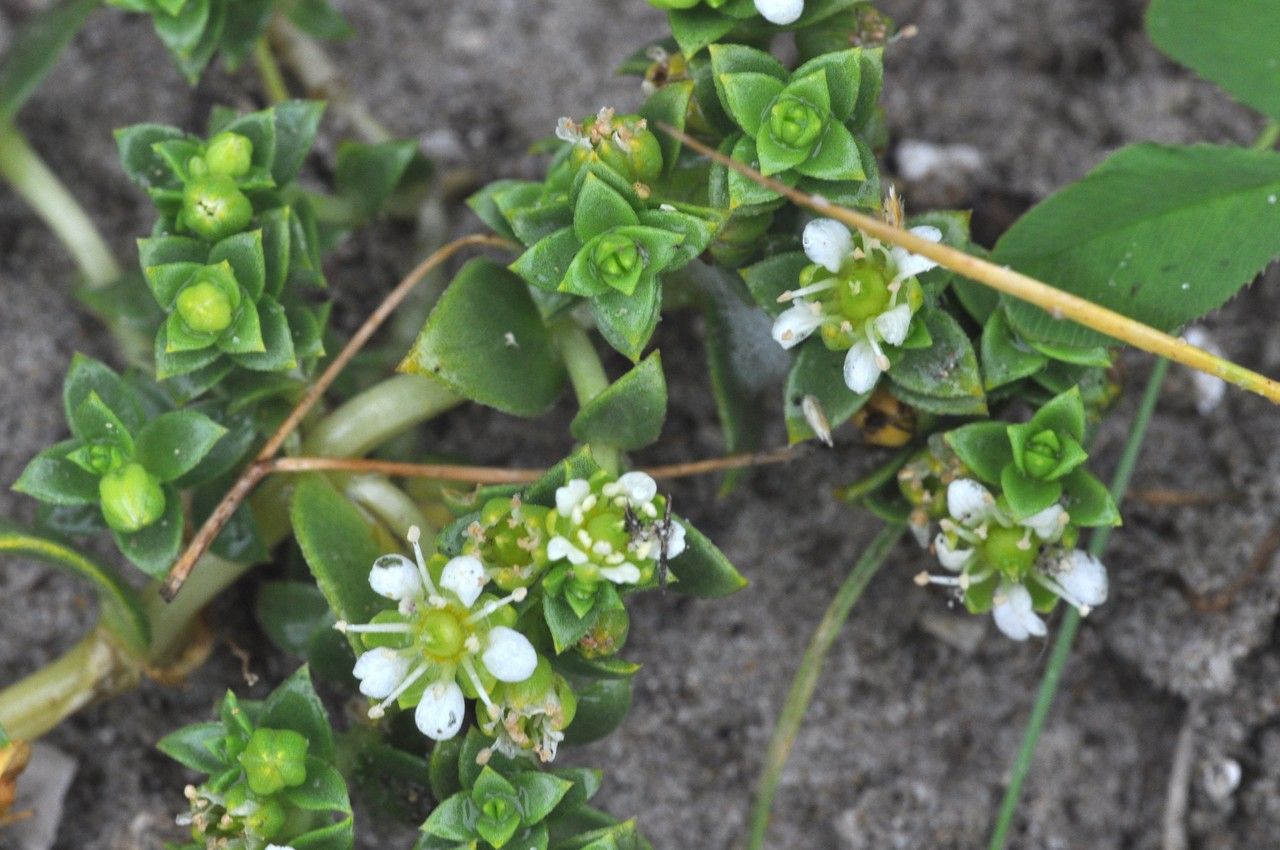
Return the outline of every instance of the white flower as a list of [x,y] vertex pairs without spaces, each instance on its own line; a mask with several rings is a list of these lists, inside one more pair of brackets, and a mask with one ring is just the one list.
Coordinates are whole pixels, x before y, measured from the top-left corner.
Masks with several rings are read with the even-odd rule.
[[[654,479],[646,473],[638,471],[632,471],[624,474],[617,479],[616,486],[627,498],[633,507],[652,501],[656,497],[658,490],[657,485]],[[612,484],[604,486],[603,491],[606,496],[612,496],[611,489],[616,485]]]
[[482,592],[487,580],[486,572],[481,562],[476,557],[464,555],[451,559],[444,567],[441,576],[441,587],[453,592],[466,607],[470,608]]
[[405,677],[409,669],[410,660],[402,654],[385,647],[378,647],[362,653],[356,662],[353,673],[360,681],[359,690],[363,695],[376,699],[385,699]]
[[567,560],[572,564],[579,565],[587,562],[589,558],[587,554],[583,552],[562,536],[557,535],[548,542],[547,553],[550,561]]
[[422,586],[417,567],[412,561],[398,554],[381,556],[375,561],[368,578],[371,588],[381,596],[397,601],[403,601],[421,595]]
[[771,23],[782,26],[794,23],[804,13],[804,0],[755,0],[755,5],[760,14]]
[[462,690],[454,680],[437,682],[427,687],[415,711],[415,723],[421,732],[428,737],[437,741],[450,739],[457,735],[461,728],[465,714],[465,704]]
[[291,846],[283,845],[268,844],[264,850],[295,850]]
[[590,484],[584,479],[572,479],[556,490],[555,497],[557,511],[563,516],[569,515],[575,508],[580,506],[590,495]]
[[1083,617],[1095,607],[1104,603],[1108,595],[1108,577],[1104,565],[1094,556],[1082,550],[1076,549],[1062,554],[1058,559],[1036,574],[1037,579],[1066,602],[1076,608]]
[[1043,637],[1047,631],[1044,621],[1035,613],[1030,592],[1023,585],[1006,582],[1001,584],[995,593],[992,614],[997,627],[1008,637],[1017,641],[1022,641],[1032,636]]
[[901,345],[907,336],[913,314],[909,305],[904,303],[896,306],[876,317],[874,321],[875,328],[883,341],[893,346]]
[[817,303],[798,300],[792,306],[777,316],[772,327],[772,337],[782,348],[789,349],[802,342],[823,324],[822,308]]
[[947,497],[947,505],[950,516],[967,526],[975,525],[986,521],[992,516],[995,508],[995,499],[987,489],[973,479],[957,479],[948,484]]
[[875,385],[888,363],[883,354],[876,351],[867,340],[858,340],[847,352],[843,366],[843,378],[847,387],[855,393],[864,393],[870,391]]
[[639,568],[628,562],[614,567],[605,567],[600,569],[600,575],[606,579],[616,584],[634,584],[640,582],[641,574]]
[[952,547],[945,534],[939,533],[935,538],[935,550],[939,561],[943,567],[957,573],[970,563],[974,555],[974,549],[968,548]]
[[1069,517],[1063,507],[1058,504],[1054,504],[1022,521],[1021,525],[1032,530],[1041,540],[1048,542],[1055,542],[1060,539],[1068,523]]
[[666,556],[671,559],[675,558],[685,551],[686,545],[686,530],[681,522],[673,520],[668,534]]
[[807,223],[802,236],[802,246],[809,260],[822,266],[832,273],[838,273],[842,265],[853,249],[853,238],[851,233],[841,222],[831,219],[816,219]]
[[[938,263],[925,257],[910,252],[903,248],[895,246],[889,251],[896,270],[895,279],[899,281],[918,275],[937,267]],[[910,228],[910,233],[929,242],[938,243],[942,240],[942,233],[938,228],[926,225]]]
[[532,645],[524,635],[508,627],[496,626],[490,630],[488,637],[488,645],[482,656],[483,664],[495,678],[504,682],[521,682],[531,676],[537,664],[537,654]]

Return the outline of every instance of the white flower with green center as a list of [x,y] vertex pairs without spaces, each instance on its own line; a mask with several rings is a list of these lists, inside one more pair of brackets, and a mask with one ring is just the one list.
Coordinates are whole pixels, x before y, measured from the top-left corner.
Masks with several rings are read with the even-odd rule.
[[1085,615],[1108,598],[1106,568],[1092,555],[1062,543],[1066,537],[1074,544],[1075,530],[1066,511],[1057,503],[1021,521],[1015,520],[1009,510],[982,485],[971,479],[956,479],[947,488],[948,517],[939,522],[942,529],[933,542],[940,564],[954,575],[932,575],[924,571],[916,577],[917,584],[952,586],[972,612],[991,611],[998,628],[1015,641],[1045,634],[1044,623],[1036,613],[1050,610],[1059,598]]
[[548,559],[556,565],[544,581],[544,588],[555,597],[563,595],[581,618],[591,609],[602,581],[622,586],[638,586],[651,581],[661,558],[677,558],[686,548],[684,527],[677,521],[666,522],[664,497],[658,495],[656,482],[644,472],[628,472],[615,480],[606,473],[599,473],[590,480],[573,478],[555,492],[556,510],[550,521],[554,532],[547,545]]
[[465,555],[447,559],[437,554],[428,561],[423,555],[416,526],[408,533],[417,563],[399,555],[382,556],[372,567],[368,581],[377,594],[397,602],[397,609],[378,613],[370,624],[353,625],[340,620],[335,626],[340,632],[358,634],[366,649],[359,657],[353,671],[362,694],[379,701],[368,710],[370,718],[380,718],[393,702],[406,709],[415,706],[415,722],[422,733],[436,740],[452,738],[460,731],[465,714],[465,697],[480,699],[493,719],[502,713],[490,694],[499,683],[521,683],[534,674],[539,658],[528,638],[512,628],[517,615],[511,606],[523,600],[529,591],[521,586],[503,598],[483,592],[490,578],[483,564],[475,557]]
[[[793,303],[775,319],[772,336],[784,348],[792,348],[820,329],[827,348],[847,351],[843,369],[844,382],[853,392],[868,393],[891,364],[883,346],[901,346],[908,338],[913,317],[923,303],[923,294],[916,276],[935,267],[937,263],[915,254],[852,234],[842,223],[831,219],[817,219],[807,224],[801,241],[806,255],[813,264],[801,276],[801,288],[784,292],[779,301]],[[940,242],[942,234],[936,227],[925,225],[910,229],[914,235],[932,242]]]

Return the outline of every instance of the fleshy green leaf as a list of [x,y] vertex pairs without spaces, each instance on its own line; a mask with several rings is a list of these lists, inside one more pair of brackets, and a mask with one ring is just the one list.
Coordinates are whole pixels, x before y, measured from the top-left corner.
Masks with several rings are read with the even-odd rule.
[[[370,528],[358,510],[321,475],[307,475],[299,480],[294,493],[290,515],[293,528],[304,556],[320,589],[337,617],[353,623],[366,623],[384,606],[383,600],[368,585],[368,575],[374,561],[382,554]],[[362,650],[350,635],[353,648]]]
[[[684,131],[695,84],[688,80],[667,84],[653,94],[637,113],[648,122],[649,126],[655,128],[660,124],[667,124],[679,130]],[[662,152],[664,164],[664,173],[670,174],[677,164],[682,143],[673,136],[659,132],[657,136]]]
[[784,84],[776,78],[767,74],[751,72],[721,74],[717,79],[722,95],[724,106],[736,123],[752,138],[759,134],[762,123],[766,120],[766,112],[773,101],[783,90]]
[[79,440],[68,440],[45,449],[30,461],[13,487],[15,491],[25,494],[48,504],[69,506],[80,505],[96,505],[98,501],[98,478],[67,458],[68,453],[83,445]]
[[987,484],[996,484],[1000,482],[1002,470],[1013,462],[1012,450],[1009,443],[1006,423],[997,421],[986,421],[966,425],[949,432],[945,436],[946,442],[965,465]]
[[575,690],[578,699],[577,710],[574,719],[565,730],[565,743],[576,745],[599,740],[614,731],[625,718],[631,707],[632,693],[630,680],[606,679],[595,681]]
[[234,359],[240,366],[259,372],[276,372],[289,370],[298,365],[292,333],[285,309],[273,298],[265,297],[258,303],[256,312],[247,304],[245,312],[254,314],[257,318],[262,351],[235,352]]
[[564,384],[563,367],[553,348],[547,328],[522,281],[515,274],[485,259],[474,260],[465,265],[442,295],[410,353],[399,367],[400,371],[433,376],[460,395],[515,415],[532,416],[541,413],[555,401]]
[[983,388],[976,355],[968,336],[953,317],[941,310],[925,308],[913,320],[917,322],[923,321],[933,342],[928,348],[905,350],[889,371],[888,376],[893,383],[915,394],[946,399],[964,398],[983,399]]
[[655,352],[585,404],[570,425],[571,434],[579,441],[617,447],[627,452],[655,443],[661,432],[667,410],[667,390],[659,352]]
[[221,723],[211,722],[190,725],[163,737],[156,745],[161,752],[188,768],[201,773],[215,775],[225,770],[229,765],[218,755],[227,733]]
[[136,431],[142,424],[143,416],[132,391],[115,372],[101,362],[77,353],[73,358],[63,385],[63,399],[67,422],[73,425],[75,421],[75,413],[90,395],[96,393],[102,401],[123,423],[130,432]]
[[274,106],[276,146],[270,172],[277,186],[283,186],[296,178],[311,147],[326,105],[322,101],[300,100],[290,100]]
[[543,614],[552,637],[555,650],[559,655],[575,644],[592,629],[600,615],[598,606],[590,611],[584,616],[580,617],[563,597],[543,594]]
[[331,626],[333,620],[324,596],[317,587],[307,582],[291,581],[269,581],[262,584],[257,595],[255,607],[256,618],[266,634],[278,647],[298,655],[304,655],[311,640],[318,630]]
[[163,158],[155,151],[154,146],[160,142],[185,138],[186,134],[174,127],[155,124],[139,124],[115,130],[115,138],[125,174],[145,188],[173,188],[179,185],[175,176]]
[[794,73],[794,78],[801,78],[820,71],[824,73],[830,97],[831,112],[836,121],[842,123],[848,121],[852,115],[857,104],[860,86],[862,49],[849,49],[819,56],[798,68]]
[[991,390],[1033,374],[1043,368],[1047,362],[1046,357],[1021,341],[1013,333],[1002,310],[993,313],[983,329],[980,344],[980,351],[984,389]]
[[263,243],[263,231],[260,229],[236,234],[215,244],[210,251],[207,263],[213,266],[227,261],[236,281],[247,293],[251,301],[257,301],[264,291],[266,279],[266,267]]
[[1042,481],[1028,477],[1020,472],[1014,464],[1004,466],[1000,479],[1001,487],[1016,520],[1023,520],[1047,508],[1058,501],[1063,489],[1062,483],[1057,481]]
[[344,141],[338,148],[335,182],[339,192],[358,208],[362,217],[369,218],[376,214],[401,181],[418,149],[417,142],[410,140],[370,144]]
[[1280,8],[1268,0],[1235,0],[1226,4],[1204,0],[1153,0],[1146,13],[1146,29],[1153,42],[1166,54],[1222,87],[1239,101],[1273,118],[1280,118],[1280,66],[1276,61],[1275,47],[1280,41]]
[[150,626],[136,592],[121,580],[114,571],[81,554],[78,550],[53,537],[26,529],[0,517],[0,553],[39,559],[56,567],[62,568],[90,581],[95,586],[102,608],[102,615],[108,627],[136,652],[145,652],[150,642]]
[[516,774],[511,780],[518,793],[523,813],[522,822],[527,825],[539,822],[545,819],[566,795],[573,785],[571,782],[550,774],[531,771]]
[[686,531],[686,550],[670,560],[670,571],[677,581],[671,586],[674,591],[686,595],[708,598],[727,596],[747,586],[748,582],[733,566],[725,555],[704,535],[686,521],[680,520]]
[[[350,813],[351,806],[345,781],[339,771],[312,754],[306,757],[306,780],[300,785],[285,789],[283,796],[290,804],[304,810],[313,811]],[[310,752],[315,752],[314,741]]]
[[865,404],[871,393],[854,393],[846,384],[843,377],[844,352],[830,351],[818,341],[811,341],[801,346],[788,377],[784,394],[785,414],[789,442],[793,445],[816,436],[804,413],[804,399],[811,395],[833,430],[849,419]]
[[464,794],[457,794],[439,802],[422,826],[422,832],[453,842],[465,843],[472,838],[472,830],[469,823],[472,819],[469,815],[471,805],[469,797]]
[[629,295],[613,290],[591,299],[592,312],[601,335],[617,350],[633,361],[637,361],[651,338],[660,317],[662,298],[661,288],[657,276],[645,273],[641,278],[634,292]]
[[[1280,254],[1280,229],[1273,223],[1280,212],[1280,154],[1206,145],[1182,147],[1141,144],[1118,151],[1080,181],[1057,192],[1020,218],[998,242],[992,258],[1069,292],[1168,332],[1222,305]],[[1013,327],[1028,339],[1080,347],[1115,344],[1110,338],[1015,299],[1006,298],[1006,308]]]
[[212,449],[215,443],[226,433],[226,429],[203,414],[189,410],[166,413],[150,422],[139,432],[136,442],[137,460],[163,482],[172,481],[193,469]]
[[802,251],[791,251],[770,255],[759,262],[742,269],[740,273],[757,305],[771,316],[776,317],[792,305],[777,301],[784,292],[797,288],[800,272],[812,263]]
[[1078,468],[1063,479],[1062,483],[1066,494],[1065,506],[1072,523],[1082,527],[1117,526],[1121,524],[1121,515],[1110,493],[1102,483],[1083,468]]
[[588,173],[578,194],[574,209],[574,230],[578,240],[584,243],[616,227],[639,225],[639,220],[630,203],[607,183],[593,173]]

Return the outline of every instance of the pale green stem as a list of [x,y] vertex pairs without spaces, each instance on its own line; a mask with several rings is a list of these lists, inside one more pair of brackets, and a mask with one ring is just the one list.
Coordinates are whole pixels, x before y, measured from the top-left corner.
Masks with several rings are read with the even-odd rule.
[[362,457],[374,448],[401,433],[462,403],[463,399],[430,377],[408,374],[392,376],[354,397],[324,418],[307,436],[303,444],[303,454],[339,457]]
[[[571,319],[558,323],[552,331],[580,407],[584,406],[607,388],[610,383],[598,353],[587,333]],[[591,450],[593,457],[602,468],[616,474],[621,470],[621,455],[615,447],[592,445]]]
[[270,103],[274,105],[285,102],[291,98],[285,81],[267,38],[264,36],[257,41],[254,51],[254,58],[265,93]]
[[110,249],[88,215],[64,185],[30,146],[14,126],[0,121],[0,175],[35,212],[54,233],[72,255],[80,270],[89,289],[100,288],[120,278],[122,271]]
[[[1031,765],[1040,734],[1054,699],[1080,623],[1080,616],[1075,608],[1069,606],[1059,630],[1029,718],[1025,733],[1014,763],[989,844],[989,850],[1003,850],[1019,803],[1023,786]],[[1112,481],[1110,491],[1117,505],[1121,503],[1130,481],[1170,362],[1159,358],[1153,368]],[[1091,555],[1100,556],[1105,549],[1112,529],[1104,526],[1096,530],[1091,537],[1088,548]]]
[[419,505],[386,477],[381,475],[355,475],[347,478],[342,487],[343,494],[357,505],[365,509],[401,539],[406,538],[411,527],[419,527],[423,541],[431,541],[437,531],[423,513]]
[[1277,141],[1280,140],[1280,121],[1272,119],[1268,122],[1250,147],[1256,151],[1267,151],[1274,147]]
[[906,528],[903,523],[890,523],[882,529],[862,555],[836,593],[818,625],[806,649],[775,727],[758,784],[751,812],[748,850],[763,850],[773,802],[781,775],[816,688],[825,658],[847,619],[852,608],[885,561]]

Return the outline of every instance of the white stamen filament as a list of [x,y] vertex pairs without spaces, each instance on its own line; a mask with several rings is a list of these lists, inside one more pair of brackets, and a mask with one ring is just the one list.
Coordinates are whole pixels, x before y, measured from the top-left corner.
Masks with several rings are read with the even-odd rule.
[[406,634],[412,632],[412,626],[407,623],[376,623],[352,625],[339,620],[335,625],[335,629],[343,633],[379,633]]
[[438,596],[439,592],[432,581],[427,568],[424,555],[420,545],[421,530],[415,525],[410,527],[407,536],[413,549],[423,586],[429,596]]
[[1068,591],[1057,581],[1040,571],[1036,571],[1036,580],[1058,595],[1062,600],[1077,610],[1081,617],[1085,617],[1092,611],[1092,607],[1084,603]]
[[527,596],[528,592],[527,588],[519,587],[506,597],[488,602],[480,609],[470,615],[465,621],[469,624],[473,624],[483,619],[498,610],[510,604],[523,601]]
[[785,303],[796,298],[819,292],[822,292],[833,288],[837,285],[835,279],[829,279],[827,280],[794,290],[786,290],[780,295],[776,299],[778,303]]
[[889,360],[879,345],[877,340],[873,322],[869,321],[864,326],[864,333],[875,356],[876,364],[881,371],[888,371],[891,365]]
[[425,662],[420,664],[410,672],[392,692],[383,700],[369,709],[368,718],[377,719],[384,716],[386,708],[396,700],[427,672],[428,666]]
[[480,699],[485,705],[490,716],[496,718],[501,714],[500,709],[494,704],[470,658],[463,658],[460,663],[476,691]]

